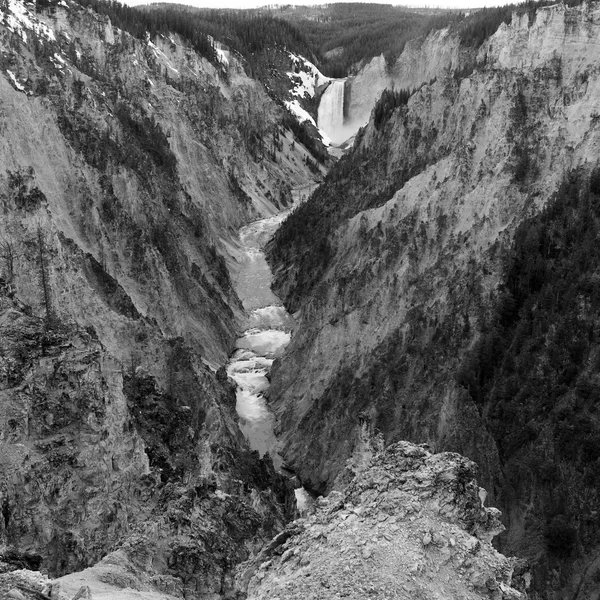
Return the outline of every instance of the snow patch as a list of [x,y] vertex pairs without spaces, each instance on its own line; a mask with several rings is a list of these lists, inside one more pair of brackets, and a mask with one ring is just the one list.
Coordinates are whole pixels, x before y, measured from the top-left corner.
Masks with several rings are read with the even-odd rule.
[[229,51],[226,46],[225,46],[218,41],[213,38],[212,36],[208,35],[207,37],[209,41],[212,45],[216,53],[217,59],[226,70],[229,68],[230,61],[229,60],[230,55]]
[[285,101],[284,103],[287,108],[295,115],[300,123],[308,121],[315,126],[318,130],[323,142],[325,146],[331,146],[331,141],[325,132],[318,128],[316,123],[312,116],[304,109],[302,108],[297,100],[293,100],[291,101]]
[[312,116],[304,109],[302,108],[297,100],[291,101],[285,101],[285,105],[297,118],[300,123],[307,121],[311,123],[316,127],[316,123]]
[[288,76],[299,76],[303,81],[302,85],[307,88],[307,93],[312,97],[314,96],[315,88],[325,84],[332,79],[322,74],[318,68],[312,63],[302,56],[288,52],[294,66],[294,73],[288,73]]
[[229,60],[227,56],[228,53],[220,48],[216,47],[215,49],[219,62],[226,68],[230,67],[229,66]]
[[6,71],[12,81],[14,86],[19,90],[25,92],[25,87],[21,84],[20,84],[15,75],[12,71],[7,69]]
[[294,84],[294,88],[290,91],[292,95],[302,98],[308,95],[310,98],[314,97],[315,89],[314,78],[309,74],[304,71],[299,71],[298,73],[292,72],[287,72],[287,75]]
[[286,73],[294,85],[294,87],[291,91],[292,95],[302,98],[307,95],[312,98],[315,94],[316,88],[330,81],[331,79],[323,75],[315,65],[303,57],[289,52],[288,54],[294,66],[294,71]]
[[35,15],[26,8],[24,3],[17,0],[8,0],[8,3],[6,12],[0,11],[1,20],[9,30],[18,33],[25,43],[27,40],[27,35],[26,30],[32,31],[42,39],[56,41],[56,37],[54,31],[44,23],[39,20]]

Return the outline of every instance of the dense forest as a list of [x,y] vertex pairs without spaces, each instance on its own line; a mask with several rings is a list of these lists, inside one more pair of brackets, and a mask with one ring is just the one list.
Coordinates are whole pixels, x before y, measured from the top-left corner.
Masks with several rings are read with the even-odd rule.
[[598,269],[600,262],[600,169],[596,168],[589,176],[580,172],[571,173],[542,213],[521,224],[508,254],[497,307],[481,331],[479,340],[462,364],[456,378],[477,405],[499,448],[505,478],[501,496],[507,505],[514,497],[529,498],[533,483],[545,493],[537,493],[535,514],[526,520],[532,536],[542,529],[550,556],[558,561],[596,545],[600,531],[600,516],[596,513],[600,496],[600,416],[598,410],[600,395],[600,275]]
[[324,74],[333,77],[343,77],[349,74],[353,65],[362,61],[384,53],[392,60],[401,53],[407,41],[424,34],[436,27],[445,27],[450,21],[461,17],[460,13],[453,11],[419,11],[382,4],[341,3],[310,7],[293,7],[285,6],[274,10],[270,13],[291,21],[302,31],[313,47],[315,52],[321,59],[320,67]]
[[375,106],[373,110],[373,117],[375,129],[382,129],[385,124],[389,119],[397,107],[406,105],[411,95],[411,91],[406,89],[394,90],[385,89]]
[[252,11],[201,10],[184,5],[156,4],[133,8],[114,0],[77,0],[79,4],[109,17],[114,25],[128,32],[138,39],[143,39],[148,32],[151,36],[173,32],[188,39],[196,51],[213,62],[217,62],[215,50],[211,38],[224,44],[244,58],[252,65],[257,54],[268,48],[278,47],[312,57],[311,47],[298,28],[286,21]]
[[[447,27],[457,32],[466,47],[479,47],[503,22],[510,23],[512,12],[527,13],[533,21],[537,7],[553,4],[550,0],[509,5],[472,11],[468,14],[455,10],[419,10],[380,4],[352,3],[327,4],[309,7],[287,5],[276,8],[248,10],[201,9],[181,4],[156,3],[133,8],[112,0],[76,0],[81,4],[109,17],[115,25],[141,39],[148,32],[152,35],[172,31],[188,39],[199,53],[216,63],[216,56],[211,38],[225,44],[245,59],[250,74],[260,76],[262,69],[260,53],[271,48],[280,48],[300,54],[317,64],[325,76],[344,77],[365,60],[384,54],[389,65],[393,65],[408,41],[426,35],[434,30]],[[580,5],[583,0],[564,0],[567,6]],[[41,0],[40,7],[50,0]]]

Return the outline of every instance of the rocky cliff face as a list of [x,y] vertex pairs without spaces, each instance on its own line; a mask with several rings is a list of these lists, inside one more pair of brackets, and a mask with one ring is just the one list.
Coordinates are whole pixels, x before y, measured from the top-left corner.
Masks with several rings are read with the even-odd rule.
[[[289,187],[313,179],[304,161],[308,153],[281,124],[282,113],[257,82],[247,77],[233,56],[226,67],[209,64],[176,35],[139,40],[112,26],[109,20],[73,3],[50,4],[45,9],[10,0],[0,8],[0,182],[0,373],[2,464],[0,468],[3,556],[34,557],[14,564],[41,566],[54,576],[86,567],[118,548],[117,562],[136,565],[143,583],[156,592],[212,597],[230,590],[232,566],[274,534],[293,513],[293,492],[269,464],[250,452],[237,427],[234,392],[223,371],[244,313],[231,285],[227,264],[235,270],[237,228],[259,215],[273,213],[289,201]],[[115,576],[120,587],[135,586]]]
[[356,133],[359,128],[367,124],[372,110],[384,89],[415,89],[437,78],[462,68],[467,64],[473,62],[476,51],[462,45],[458,35],[453,34],[447,29],[434,31],[424,38],[409,41],[402,53],[393,64],[388,64],[384,55],[377,56],[361,67],[356,74],[346,80],[344,115],[345,123],[353,129],[352,133]]
[[[515,15],[510,25],[504,25],[480,48],[474,73],[460,77],[449,74],[422,88],[403,106],[375,114],[352,155],[331,173],[321,191],[281,229],[269,252],[277,273],[277,289],[292,310],[299,310],[300,326],[283,360],[275,367],[270,394],[278,414],[285,458],[307,484],[322,492],[334,488],[342,480],[345,463],[360,448],[363,423],[383,432],[388,443],[405,438],[464,453],[480,465],[482,479],[495,502],[502,488],[502,464],[494,437],[486,428],[482,413],[455,378],[461,359],[489,320],[491,308],[497,303],[505,254],[518,225],[545,205],[567,171],[597,159],[600,140],[597,127],[599,80],[595,54],[600,34],[600,9],[592,2],[573,9],[559,5],[538,9],[535,18]],[[546,551],[543,532],[532,535],[515,516],[528,510],[528,496],[510,499],[512,548],[539,560]],[[561,581],[542,568],[537,581],[540,588],[578,588],[578,575]],[[583,562],[593,563],[593,546],[583,550]],[[570,569],[563,560],[556,572]]]
[[483,598],[512,599],[525,598],[525,594],[512,587],[515,583],[524,592],[527,574],[516,559],[507,559],[492,548],[490,541],[502,528],[497,510],[483,507],[484,490],[476,485],[474,463],[455,454],[448,453],[433,455],[423,448],[401,441],[380,452],[355,478],[342,493],[334,493],[319,502],[314,514],[291,523],[253,562],[240,567],[240,582],[248,584],[248,598],[278,597],[284,599],[307,598],[415,598]]

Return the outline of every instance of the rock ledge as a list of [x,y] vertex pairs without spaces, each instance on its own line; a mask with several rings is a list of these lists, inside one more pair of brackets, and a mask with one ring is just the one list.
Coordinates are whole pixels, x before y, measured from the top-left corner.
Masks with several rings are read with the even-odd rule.
[[484,507],[485,491],[479,488],[475,479],[477,467],[473,462],[455,453],[432,454],[423,447],[400,441],[375,456],[370,465],[349,484],[344,493],[334,492],[327,498],[318,500],[314,514],[305,519],[296,520],[253,561],[242,566],[239,577],[240,587],[247,587],[248,599],[270,598],[274,600],[347,598],[458,599],[490,598],[496,600],[525,599],[524,578],[514,574],[524,570],[517,560],[504,557],[491,546],[490,539],[503,530],[498,509]]

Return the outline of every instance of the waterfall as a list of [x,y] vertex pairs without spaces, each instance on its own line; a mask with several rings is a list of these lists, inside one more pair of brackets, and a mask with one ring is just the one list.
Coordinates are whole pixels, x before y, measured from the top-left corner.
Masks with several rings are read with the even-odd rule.
[[333,80],[323,94],[318,109],[318,127],[327,134],[333,143],[340,144],[346,140],[348,136],[345,131],[343,110],[344,104],[344,96],[345,80]]

